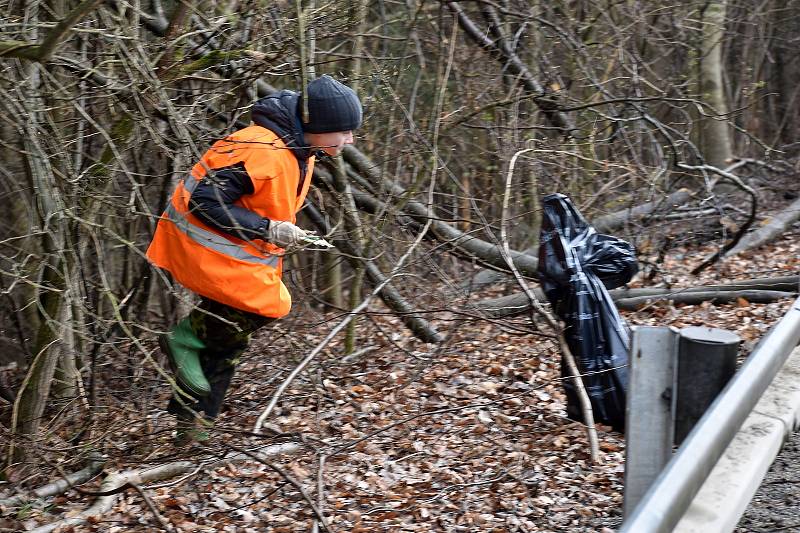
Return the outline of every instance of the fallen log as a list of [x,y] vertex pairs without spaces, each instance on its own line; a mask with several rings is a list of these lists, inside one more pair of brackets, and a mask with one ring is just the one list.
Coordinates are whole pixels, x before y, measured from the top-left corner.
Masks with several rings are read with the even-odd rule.
[[[632,310],[649,301],[671,300],[677,303],[695,304],[704,301],[711,301],[715,303],[724,303],[735,301],[740,297],[750,301],[761,303],[774,301],[778,299],[790,297],[800,291],[800,276],[784,276],[773,278],[758,278],[725,284],[686,288],[625,288],[608,291],[618,308]],[[476,307],[489,316],[496,318],[512,316],[526,312],[531,308],[528,298],[523,292],[511,295],[477,302]],[[537,298],[544,301],[546,299],[541,289],[536,288],[535,293]]]
[[607,234],[621,227],[625,224],[645,217],[663,209],[671,210],[687,201],[692,196],[688,189],[683,188],[670,194],[665,198],[660,199],[633,207],[627,208],[596,218],[589,223],[599,232]]
[[89,456],[87,465],[82,469],[64,476],[63,478],[30,491],[22,492],[12,497],[0,500],[0,507],[17,507],[25,504],[30,501],[58,495],[65,492],[75,485],[79,485],[87,481],[99,473],[107,460],[99,454],[95,452]]
[[654,296],[643,296],[614,300],[618,308],[628,310],[636,310],[642,306],[660,301],[669,301],[689,305],[694,305],[706,302],[717,304],[737,302],[740,298],[752,303],[769,303],[786,298],[792,298],[796,296],[796,292],[750,290],[736,291],[718,291],[694,291],[675,294]]
[[[121,493],[128,488],[133,488],[145,483],[172,478],[183,475],[190,475],[203,469],[213,468],[232,461],[252,460],[250,455],[239,452],[225,454],[206,463],[199,463],[195,461],[178,461],[150,467],[119,472],[111,472],[102,483],[99,491],[102,495],[89,507],[79,514],[30,530],[34,533],[49,533],[59,528],[83,524],[110,511]],[[259,457],[268,458],[295,453],[302,447],[298,443],[285,443],[264,448],[256,452]]]
[[[665,198],[621,210],[602,216],[591,221],[592,226],[600,233],[609,234],[627,223],[642,219],[652,214],[668,207],[670,210],[692,197],[688,189],[681,189],[670,194]],[[471,291],[499,282],[507,277],[507,273],[496,270],[482,270],[461,284],[461,288]],[[522,253],[534,256],[538,255],[538,246],[523,249]]]
[[669,289],[659,288],[624,288],[616,289],[611,291],[612,297],[621,298],[634,297],[652,295],[662,295],[668,292],[716,291],[717,290],[729,291],[734,290],[760,290],[790,292],[797,292],[800,282],[800,275],[774,277],[756,278],[744,280],[739,280],[727,283],[693,287],[683,289],[673,288]]
[[759,229],[747,234],[731,249],[724,254],[724,257],[729,257],[757,247],[767,243],[775,239],[780,236],[793,225],[796,221],[800,220],[800,197],[782,211],[768,218],[764,221]]

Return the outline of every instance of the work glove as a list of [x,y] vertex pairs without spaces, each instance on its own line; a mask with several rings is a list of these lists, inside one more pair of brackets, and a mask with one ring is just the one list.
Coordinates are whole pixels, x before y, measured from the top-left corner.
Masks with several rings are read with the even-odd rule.
[[291,246],[295,246],[307,237],[307,233],[303,230],[290,222],[286,221],[274,221],[270,220],[269,225],[265,233],[265,240],[282,248],[287,248]]

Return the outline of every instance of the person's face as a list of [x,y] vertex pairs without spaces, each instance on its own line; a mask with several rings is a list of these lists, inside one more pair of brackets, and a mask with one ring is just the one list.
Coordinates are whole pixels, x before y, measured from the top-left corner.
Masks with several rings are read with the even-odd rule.
[[312,148],[319,149],[331,156],[335,156],[340,154],[345,145],[354,143],[353,131],[345,131],[343,132],[313,133],[307,133],[304,135],[306,140]]

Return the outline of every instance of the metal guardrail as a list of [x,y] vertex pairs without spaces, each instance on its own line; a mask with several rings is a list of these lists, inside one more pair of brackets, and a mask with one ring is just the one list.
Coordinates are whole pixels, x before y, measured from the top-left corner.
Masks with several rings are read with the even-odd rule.
[[628,519],[623,522],[618,533],[670,533],[683,516],[713,468],[745,420],[800,340],[800,297],[786,314],[759,343],[736,374],[691,431],[679,449],[645,494]]

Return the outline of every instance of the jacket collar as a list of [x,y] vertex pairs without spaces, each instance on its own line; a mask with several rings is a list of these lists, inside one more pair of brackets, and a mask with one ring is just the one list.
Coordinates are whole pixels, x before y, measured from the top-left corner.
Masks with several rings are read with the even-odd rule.
[[311,149],[305,142],[298,111],[299,94],[293,91],[283,90],[260,99],[254,105],[251,115],[254,123],[270,130],[279,136],[299,161],[303,162],[313,155]]

